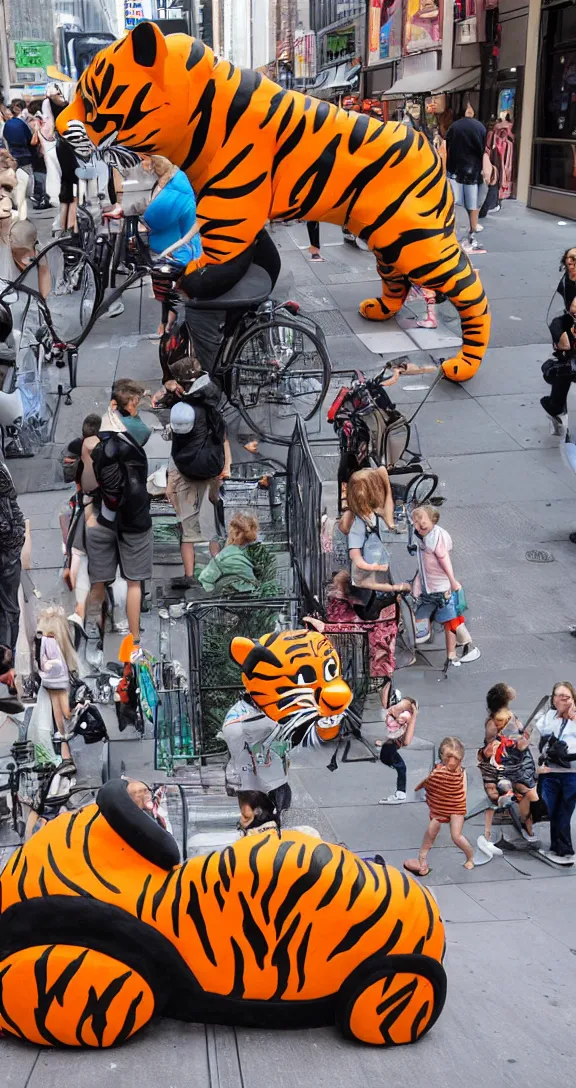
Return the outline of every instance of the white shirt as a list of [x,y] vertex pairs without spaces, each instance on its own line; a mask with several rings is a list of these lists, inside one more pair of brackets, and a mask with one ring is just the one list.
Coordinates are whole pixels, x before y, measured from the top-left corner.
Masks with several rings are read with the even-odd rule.
[[269,747],[266,742],[276,730],[276,723],[262,712],[241,698],[228,712],[222,727],[222,735],[227,745],[230,755],[230,770],[240,781],[240,789],[245,790],[258,790],[266,793],[286,783],[287,777],[281,757]]
[[[543,737],[553,734],[566,743],[569,754],[576,754],[576,721],[569,719],[561,719],[555,709],[551,709],[538,721],[537,726],[540,733]],[[576,761],[572,768],[576,771]],[[563,722],[565,722],[564,728],[562,732]]]

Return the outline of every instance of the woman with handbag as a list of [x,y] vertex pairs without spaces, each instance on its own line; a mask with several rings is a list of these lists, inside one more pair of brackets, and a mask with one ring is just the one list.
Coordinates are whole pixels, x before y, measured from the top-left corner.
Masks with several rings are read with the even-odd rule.
[[562,433],[566,422],[561,418],[567,414],[567,398],[572,382],[576,377],[576,368],[574,364],[576,353],[576,247],[563,258],[574,271],[574,282],[567,271],[558,287],[558,293],[562,293],[566,306],[566,312],[552,320],[549,327],[555,351],[553,357],[545,361],[542,367],[543,379],[551,385],[550,394],[541,398],[540,403],[553,422],[556,433]]
[[[447,666],[458,666],[463,662],[472,662],[479,659],[481,652],[472,642],[472,638],[466,627],[462,613],[466,606],[461,584],[455,578],[450,555],[452,540],[449,533],[438,525],[439,511],[429,505],[416,508],[412,516],[418,547],[418,571],[412,588],[413,596],[417,599],[416,618],[416,642],[421,643],[429,640],[431,622],[433,617],[444,626],[447,657],[446,662]],[[463,647],[461,657],[457,659],[456,650],[457,643]]]

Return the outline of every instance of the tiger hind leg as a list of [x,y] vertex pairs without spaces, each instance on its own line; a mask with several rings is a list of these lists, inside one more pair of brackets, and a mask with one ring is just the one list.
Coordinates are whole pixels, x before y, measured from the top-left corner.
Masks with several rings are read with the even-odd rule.
[[106,1047],[123,1042],[146,1024],[154,1014],[155,1002],[151,988],[139,974],[118,960],[101,952],[73,945],[58,944],[33,946],[7,955],[0,963],[0,1028],[11,1035],[41,1046]]
[[396,1046],[418,1041],[436,1022],[444,1005],[446,993],[446,976],[441,964],[427,956],[419,954],[381,956],[377,954],[368,961],[357,968],[341,988],[337,998],[336,1023],[346,1037],[377,1046]]
[[360,303],[359,312],[366,319],[376,321],[387,321],[396,315],[401,309],[408,293],[410,285],[406,277],[389,266],[384,265],[381,261],[378,251],[376,249],[375,254],[377,261],[378,271],[382,281],[381,297],[367,299]]

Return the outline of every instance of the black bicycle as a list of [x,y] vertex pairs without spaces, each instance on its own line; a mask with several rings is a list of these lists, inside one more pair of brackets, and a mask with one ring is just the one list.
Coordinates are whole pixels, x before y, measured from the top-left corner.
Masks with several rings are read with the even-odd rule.
[[[181,335],[193,339],[193,311],[222,312],[222,340],[211,376],[219,382],[230,404],[239,411],[250,433],[263,440],[289,446],[297,415],[308,421],[319,412],[328,390],[331,374],[330,362],[323,332],[313,320],[300,314],[296,304],[278,303],[271,298],[272,282],[264,269],[254,265],[230,291],[214,299],[186,299],[186,320]],[[149,274],[173,277],[174,289],[182,269],[165,258],[139,267],[95,310],[85,336],[99,318],[140,278]],[[179,358],[187,352],[185,343],[182,351],[172,353]],[[160,345],[160,352],[165,349],[165,339]]]

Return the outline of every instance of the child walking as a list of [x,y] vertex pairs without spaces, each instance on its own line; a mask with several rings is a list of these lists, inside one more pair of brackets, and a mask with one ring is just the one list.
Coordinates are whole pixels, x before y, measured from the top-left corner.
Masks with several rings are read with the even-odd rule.
[[405,762],[400,754],[400,748],[409,746],[414,735],[418,706],[417,701],[409,697],[404,697],[396,705],[389,708],[386,717],[386,739],[380,748],[380,761],[385,765],[394,769],[397,775],[396,790],[393,794],[380,800],[378,804],[400,804],[406,801],[407,770]]
[[42,686],[48,693],[52,707],[53,716],[61,742],[62,762],[59,766],[59,773],[72,776],[76,770],[69,748],[71,711],[69,704],[70,673],[77,670],[78,665],[64,609],[58,606],[49,606],[42,611],[38,618],[37,628],[39,637],[38,654],[38,669]]
[[[446,645],[446,666],[455,666],[480,659],[480,650],[474,644],[465,624],[463,615],[459,613],[454,595],[462,588],[455,576],[450,556],[452,541],[449,533],[438,524],[440,513],[431,505],[416,507],[412,515],[412,521],[415,529],[418,549],[418,571],[413,586],[413,594],[416,599],[417,643],[428,641],[430,634],[430,624],[433,617],[444,626]],[[463,646],[460,660],[456,655],[456,644]]]
[[466,774],[462,766],[465,753],[465,749],[461,739],[454,737],[445,737],[439,748],[440,763],[436,765],[428,777],[416,787],[416,791],[425,787],[430,820],[418,857],[404,862],[404,868],[411,873],[424,877],[431,871],[427,862],[427,856],[436,839],[442,824],[450,823],[451,839],[457,847],[462,850],[466,857],[464,868],[468,870],[474,869],[473,848],[462,833],[466,809]]

